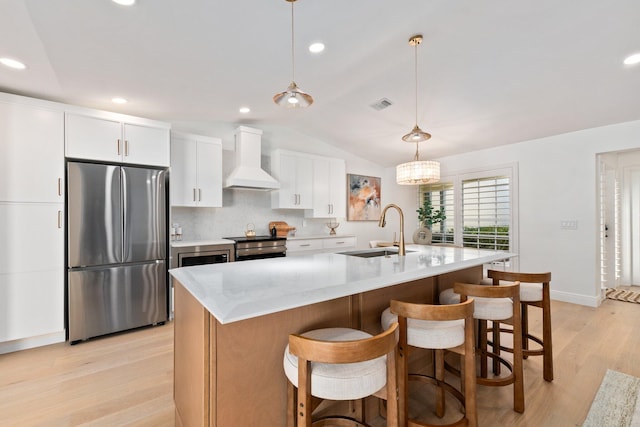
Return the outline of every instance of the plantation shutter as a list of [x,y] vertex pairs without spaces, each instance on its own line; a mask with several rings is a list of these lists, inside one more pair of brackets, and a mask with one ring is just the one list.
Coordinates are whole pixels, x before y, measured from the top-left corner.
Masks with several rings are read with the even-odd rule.
[[510,180],[509,176],[493,176],[462,180],[462,222],[463,246],[468,247],[504,251],[509,251],[511,246],[511,225],[512,221]]

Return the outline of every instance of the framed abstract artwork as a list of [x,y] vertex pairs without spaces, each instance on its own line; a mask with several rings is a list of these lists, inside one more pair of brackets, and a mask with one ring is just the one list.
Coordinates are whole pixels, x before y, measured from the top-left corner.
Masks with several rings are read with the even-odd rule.
[[381,214],[381,177],[375,177],[351,174],[347,174],[347,221],[378,221]]

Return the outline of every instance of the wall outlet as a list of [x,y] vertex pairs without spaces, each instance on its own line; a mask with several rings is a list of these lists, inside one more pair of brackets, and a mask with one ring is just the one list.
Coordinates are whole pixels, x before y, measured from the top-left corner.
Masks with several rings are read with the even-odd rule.
[[573,219],[562,219],[560,222],[560,229],[571,230],[577,230],[578,228],[578,221]]

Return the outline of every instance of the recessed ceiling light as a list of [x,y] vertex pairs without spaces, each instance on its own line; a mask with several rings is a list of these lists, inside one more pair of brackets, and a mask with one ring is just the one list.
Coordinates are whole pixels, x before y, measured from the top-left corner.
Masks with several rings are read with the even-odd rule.
[[111,0],[114,2],[118,4],[126,6],[130,6],[134,4],[136,0]]
[[318,42],[311,44],[309,47],[309,51],[313,53],[317,53],[321,52],[325,49],[325,45],[324,44],[320,42]]
[[625,57],[624,64],[627,65],[632,65],[640,63],[640,53],[636,53],[631,55],[626,58]]
[[21,70],[26,68],[26,65],[23,63],[14,59],[3,57],[4,58],[0,58],[0,63],[8,67]]
[[120,97],[114,97],[113,99],[112,97],[112,102],[113,102],[117,104],[124,104],[128,102],[128,100],[124,98]]
[[250,112],[251,111],[249,107],[240,107],[239,110],[239,112],[245,114]]

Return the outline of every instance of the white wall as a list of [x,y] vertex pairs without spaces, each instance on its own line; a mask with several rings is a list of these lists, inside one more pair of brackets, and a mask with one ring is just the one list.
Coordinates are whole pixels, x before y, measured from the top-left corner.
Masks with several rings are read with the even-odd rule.
[[[519,162],[519,244],[520,270],[525,272],[552,271],[552,298],[596,307],[600,302],[598,275],[599,263],[597,257],[598,234],[596,194],[597,182],[596,154],[640,147],[640,121],[619,124],[569,133],[440,159],[443,175],[484,167],[491,167],[511,162]],[[578,220],[578,230],[560,230],[560,221],[565,219]]]
[[[246,228],[247,223],[254,223],[257,234],[268,234],[268,223],[275,220],[284,221],[297,228],[297,236],[310,235],[328,235],[329,230],[325,225],[326,219],[305,219],[303,211],[288,209],[271,210],[270,192],[246,190],[223,190],[223,208],[172,208],[172,221],[180,223],[183,229],[183,240],[192,240],[236,236],[241,236]],[[405,216],[405,230],[409,237],[417,225],[417,187],[399,186],[395,184],[395,168],[385,168],[339,149],[322,141],[314,139],[286,128],[259,125],[253,127],[263,130],[262,145],[262,168],[270,172],[270,153],[272,149],[279,148],[345,159],[347,173],[382,177],[382,204],[396,203],[403,209]],[[387,226],[380,229],[375,221],[355,221],[347,222],[343,212],[336,220],[341,223],[336,233],[356,235],[359,249],[367,247],[369,240],[392,240],[393,234],[399,230],[399,221],[397,213],[389,211],[387,218]],[[239,124],[223,123],[201,124],[196,123],[174,122],[172,126],[173,130],[223,138],[223,177],[227,176],[235,166],[234,143],[234,132]]]

